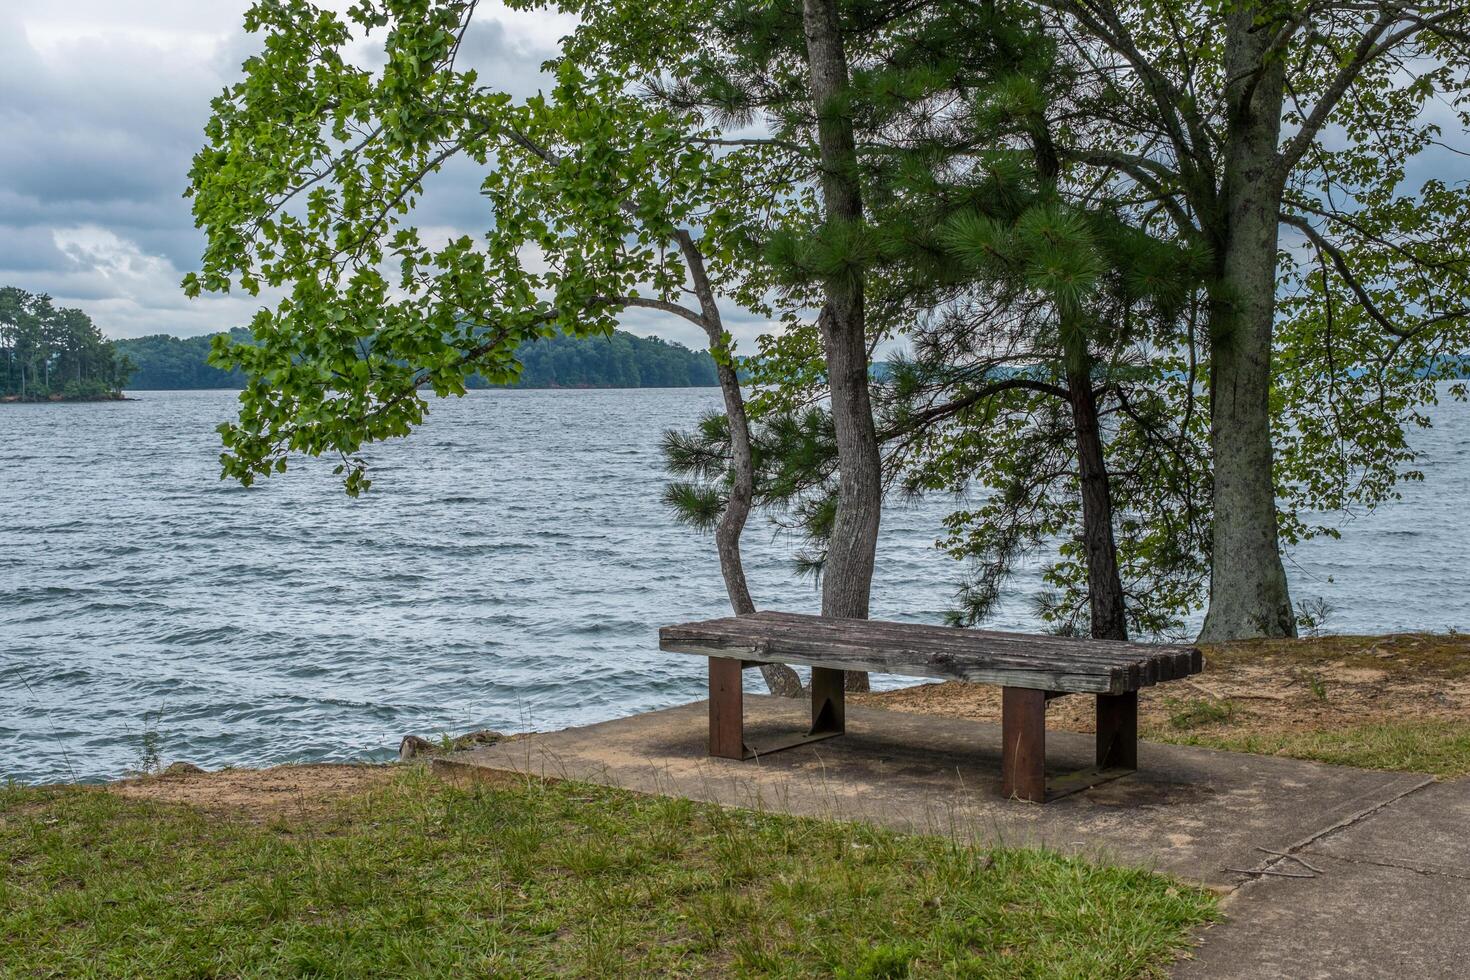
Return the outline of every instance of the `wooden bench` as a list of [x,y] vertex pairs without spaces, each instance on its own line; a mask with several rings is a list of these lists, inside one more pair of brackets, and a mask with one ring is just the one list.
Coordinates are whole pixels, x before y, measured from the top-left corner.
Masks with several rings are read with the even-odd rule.
[[[1007,796],[1041,803],[1132,772],[1137,768],[1137,693],[1139,688],[1200,672],[1202,653],[1193,647],[1068,638],[769,612],[668,626],[660,630],[661,650],[709,657],[709,755],[742,760],[844,733],[844,671],[866,671],[992,684],[1002,687],[1002,793]],[[743,728],[742,670],[765,662],[811,666],[812,723],[807,733],[757,748],[745,743]],[[1096,766],[1048,782],[1045,775],[1045,709],[1049,699],[1069,694],[1096,695]]]

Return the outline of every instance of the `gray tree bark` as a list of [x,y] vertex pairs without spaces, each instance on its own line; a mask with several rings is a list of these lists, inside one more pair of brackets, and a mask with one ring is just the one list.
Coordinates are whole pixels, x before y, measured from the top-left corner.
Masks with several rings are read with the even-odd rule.
[[1228,15],[1225,60],[1228,112],[1223,181],[1214,219],[1205,223],[1214,240],[1218,282],[1210,301],[1210,389],[1212,454],[1214,467],[1210,602],[1200,640],[1213,642],[1239,638],[1295,636],[1295,622],[1279,546],[1269,402],[1280,208],[1285,176],[1279,149],[1285,81],[1283,59],[1267,55],[1274,33],[1258,23],[1255,5],[1241,4]]
[[[825,354],[839,464],[838,502],[823,572],[822,609],[824,616],[867,618],[881,512],[881,465],[868,388],[868,361],[863,282],[860,275],[848,282],[829,284],[819,324]],[[849,80],[837,8],[833,0],[803,0],[803,17],[812,99],[816,114],[826,224],[833,225],[863,221],[863,207],[851,117],[845,104]],[[849,690],[867,690],[867,674],[849,672],[846,685]]]
[[[740,541],[753,504],[754,472],[748,418],[737,374],[722,352],[724,332],[721,314],[705,268],[702,253],[687,230],[679,229],[675,236],[700,304],[702,325],[717,361],[717,373],[730,432],[732,480],[728,500],[714,533],[722,575],[733,611],[738,615],[756,612],[743,568]],[[804,692],[799,676],[790,666],[783,664],[763,664],[759,669],[770,692],[778,696],[800,697]]]

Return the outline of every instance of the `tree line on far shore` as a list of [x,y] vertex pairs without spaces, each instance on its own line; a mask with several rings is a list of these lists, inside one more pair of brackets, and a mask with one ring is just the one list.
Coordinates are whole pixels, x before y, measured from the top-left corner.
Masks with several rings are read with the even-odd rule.
[[58,308],[47,294],[33,294],[14,286],[0,287],[0,400],[10,401],[100,399],[119,397],[131,367],[85,312],[76,308]]
[[[517,353],[523,369],[517,382],[494,387],[547,388],[615,388],[715,386],[715,364],[708,352],[695,350],[654,337],[640,337],[618,330],[607,336],[578,338],[560,335],[525,343]],[[161,334],[115,342],[117,350],[136,365],[129,387],[140,390],[244,389],[246,376],[239,369],[222,369],[208,362],[215,336],[179,338]],[[237,328],[222,336],[235,343],[249,343],[249,329]],[[492,387],[481,377],[470,378],[467,388]]]

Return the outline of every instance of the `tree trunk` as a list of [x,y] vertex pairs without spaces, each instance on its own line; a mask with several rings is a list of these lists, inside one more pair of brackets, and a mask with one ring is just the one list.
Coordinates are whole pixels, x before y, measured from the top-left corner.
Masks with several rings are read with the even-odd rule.
[[1109,476],[1107,472],[1096,399],[1092,384],[1090,360],[1083,352],[1078,368],[1068,370],[1068,387],[1078,459],[1083,517],[1083,539],[1088,571],[1090,626],[1093,639],[1128,640],[1123,591],[1117,559]]
[[[863,279],[860,274],[849,282],[830,282],[819,323],[825,354],[839,464],[838,502],[823,572],[822,615],[850,618],[867,618],[881,512],[881,465],[868,388],[868,362]],[[852,121],[846,102],[849,79],[835,0],[803,0],[803,18],[812,97],[817,123],[826,225],[859,224],[864,217]],[[867,673],[848,672],[846,683],[848,690],[868,690]]]
[[1214,474],[1210,602],[1200,639],[1212,642],[1242,638],[1295,636],[1295,624],[1279,543],[1269,402],[1280,208],[1284,182],[1278,158],[1285,73],[1282,61],[1266,54],[1274,32],[1263,28],[1253,4],[1242,4],[1228,15],[1225,62],[1228,112],[1222,200],[1214,217],[1217,282],[1210,301],[1210,379],[1211,439]]
[[[715,531],[715,539],[722,575],[733,611],[738,615],[752,613],[756,609],[749,591],[743,567],[740,540],[753,504],[754,474],[749,425],[738,377],[724,348],[724,332],[721,314],[705,269],[702,253],[687,230],[681,229],[676,234],[677,243],[688,267],[701,308],[701,316],[712,354],[716,358],[717,372],[730,433],[732,479],[728,500]],[[759,668],[769,691],[777,696],[800,697],[804,692],[799,676],[786,664],[764,664]]]
[[[732,446],[732,483],[730,496],[715,532],[716,545],[728,598],[736,615],[752,613],[755,609],[743,569],[740,540],[753,503],[754,474],[748,420],[737,376],[733,368],[717,359],[717,376],[721,387]],[[675,233],[675,239],[687,266],[700,307],[701,326],[705,330],[712,354],[718,356],[724,343],[724,328],[714,290],[708,278],[702,252],[687,230],[680,228]],[[770,692],[777,696],[799,697],[804,693],[800,678],[792,668],[783,664],[766,664],[759,668]],[[548,148],[527,140],[522,145],[546,161],[557,161],[560,156]],[[632,214],[631,205],[625,201],[622,208]]]

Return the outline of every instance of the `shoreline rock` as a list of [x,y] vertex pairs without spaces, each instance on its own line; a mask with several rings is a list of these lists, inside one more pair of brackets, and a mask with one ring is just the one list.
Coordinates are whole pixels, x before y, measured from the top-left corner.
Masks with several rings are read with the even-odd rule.
[[478,730],[450,739],[446,736],[442,741],[435,742],[413,734],[406,735],[400,742],[398,757],[400,761],[467,750],[478,747],[491,745],[518,737],[490,730]]

